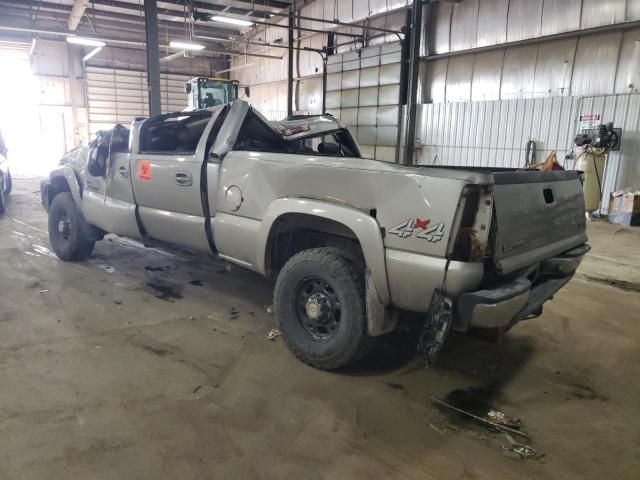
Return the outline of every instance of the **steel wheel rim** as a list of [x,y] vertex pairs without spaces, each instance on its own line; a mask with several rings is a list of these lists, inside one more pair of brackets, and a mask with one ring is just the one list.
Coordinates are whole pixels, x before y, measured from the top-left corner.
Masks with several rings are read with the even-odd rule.
[[57,233],[62,240],[68,242],[71,236],[72,223],[65,211],[60,217],[56,223],[56,229]]
[[302,280],[296,288],[294,297],[296,314],[298,322],[307,335],[314,339],[323,341],[331,338],[337,333],[340,323],[342,310],[337,294],[331,285],[323,279],[317,276],[309,276]]

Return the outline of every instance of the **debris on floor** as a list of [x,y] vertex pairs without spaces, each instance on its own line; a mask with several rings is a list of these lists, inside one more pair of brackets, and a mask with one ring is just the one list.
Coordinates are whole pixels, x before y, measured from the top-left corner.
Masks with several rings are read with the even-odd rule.
[[521,444],[515,441],[508,433],[503,433],[509,444],[510,445],[502,445],[502,449],[508,452],[512,452],[516,454],[520,459],[525,460],[525,459],[538,460],[542,459],[545,455],[544,453],[540,453],[530,446]]
[[39,293],[46,293],[50,291],[47,289],[42,289],[44,290],[40,290]]
[[486,414],[485,418],[491,422],[507,427],[517,429],[521,429],[522,423],[520,419],[507,416],[503,413],[494,409],[492,409]]
[[279,329],[275,329],[275,328],[269,331],[267,335],[267,338],[272,341],[276,341],[274,340],[281,335],[281,333]]
[[98,265],[99,268],[108,273],[112,274],[116,272],[116,268],[110,265]]
[[502,431],[508,432],[528,439],[529,437],[527,434],[515,428],[510,427],[500,424],[456,407],[440,400],[434,397],[429,397],[433,402],[439,405],[447,408],[457,412],[470,418],[486,426],[491,427],[497,430]]
[[173,270],[176,268],[169,265],[155,266],[150,266],[148,265],[144,267],[145,270],[151,272],[165,272]]
[[274,313],[273,305],[269,305],[264,307],[267,314],[271,315],[275,314]]

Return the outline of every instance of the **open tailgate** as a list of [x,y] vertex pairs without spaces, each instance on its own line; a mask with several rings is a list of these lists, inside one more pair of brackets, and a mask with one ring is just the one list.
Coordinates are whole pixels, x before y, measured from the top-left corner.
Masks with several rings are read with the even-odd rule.
[[499,273],[506,274],[561,253],[586,242],[586,224],[582,183],[578,173],[574,171],[555,171],[549,172],[528,171],[494,172],[494,197],[496,233],[494,247],[494,261]]

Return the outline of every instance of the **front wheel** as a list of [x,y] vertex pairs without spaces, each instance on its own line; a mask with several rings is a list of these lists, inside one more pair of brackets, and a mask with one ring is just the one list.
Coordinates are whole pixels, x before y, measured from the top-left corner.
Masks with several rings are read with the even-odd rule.
[[4,194],[8,194],[11,192],[12,188],[12,180],[11,173],[8,171],[6,175],[5,184]]
[[70,261],[82,260],[89,256],[93,249],[95,244],[95,239],[91,239],[88,234],[89,227],[82,213],[74,201],[72,195],[68,192],[64,192],[55,196],[50,206],[48,222],[49,236],[52,247],[57,256],[63,260]]
[[364,356],[373,345],[374,339],[367,335],[366,312],[364,293],[364,279],[361,270],[347,259],[347,255],[335,248],[317,248],[300,252],[287,261],[278,276],[274,296],[274,303],[283,338],[294,355],[302,361],[322,370],[333,370],[354,362]]

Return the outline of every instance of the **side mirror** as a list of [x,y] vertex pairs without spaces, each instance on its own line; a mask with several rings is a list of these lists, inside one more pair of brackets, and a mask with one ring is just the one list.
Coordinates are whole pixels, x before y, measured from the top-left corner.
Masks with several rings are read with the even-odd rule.
[[96,177],[103,177],[106,172],[106,163],[108,155],[108,145],[99,145],[94,147],[90,150],[87,165],[87,170],[90,175]]
[[250,98],[250,88],[251,87],[248,86],[244,87],[244,92],[246,97],[249,98]]
[[186,82],[184,85],[184,90],[186,94],[190,94],[192,90],[192,86],[190,82]]

